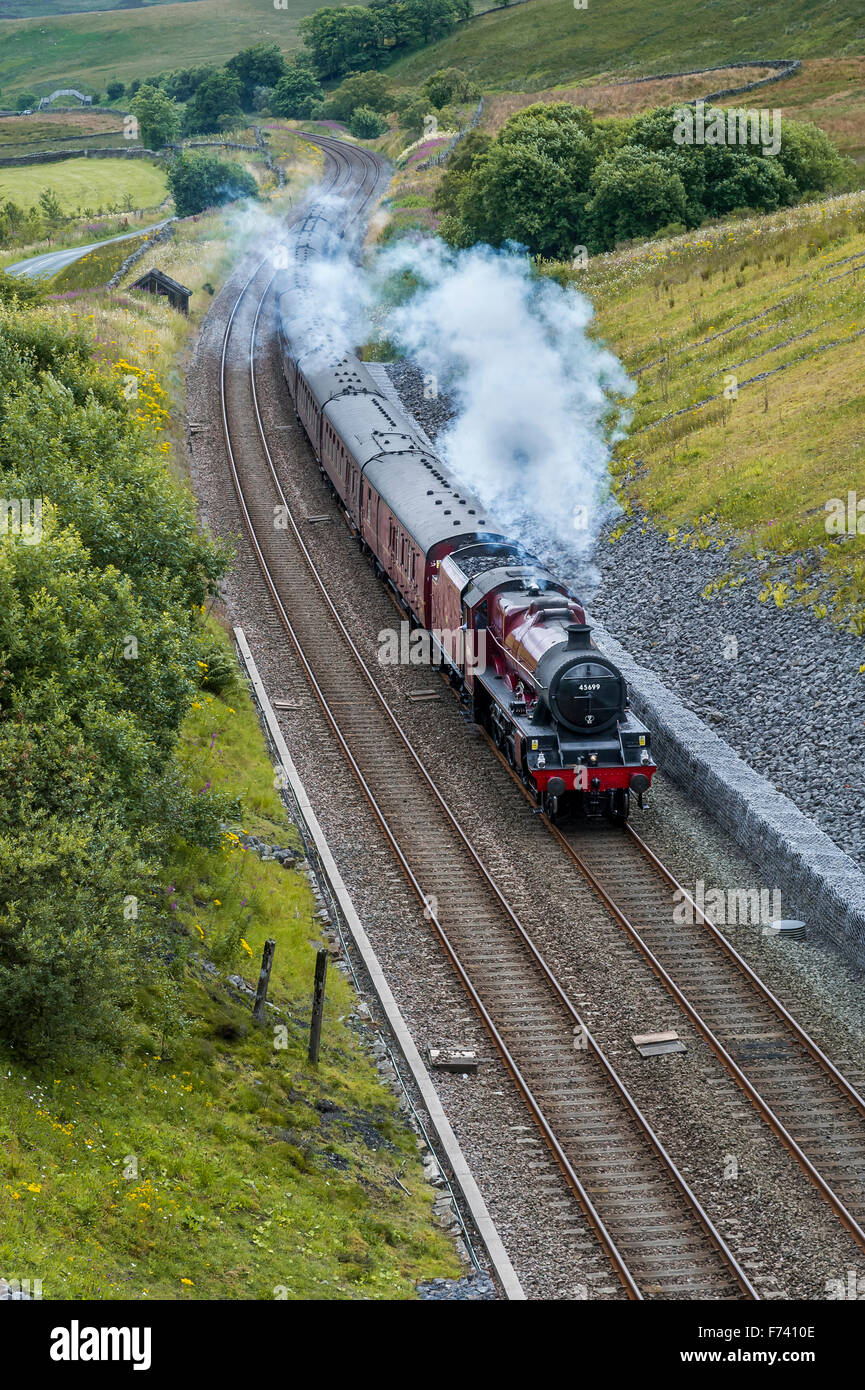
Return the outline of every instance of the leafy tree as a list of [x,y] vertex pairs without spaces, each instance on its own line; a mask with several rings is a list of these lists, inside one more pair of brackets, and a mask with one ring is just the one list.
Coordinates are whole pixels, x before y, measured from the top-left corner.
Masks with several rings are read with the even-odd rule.
[[207,847],[219,842],[219,822],[232,812],[215,797],[196,797],[181,784],[175,754],[178,730],[196,686],[197,609],[214,589],[224,561],[198,533],[191,498],[171,481],[151,420],[159,398],[147,373],[139,371],[140,395],[127,401],[120,373],[112,379],[92,360],[93,342],[82,332],[15,307],[0,309],[0,495],[43,499],[38,545],[13,534],[0,540],[0,993],[4,1033],[20,1055],[58,1054],[119,1039],[142,989],[155,1001],[164,1022],[170,1022],[177,981],[189,944],[156,891],[158,860],[176,834]]
[[159,84],[165,94],[176,101],[184,103],[188,102],[203,82],[218,70],[214,65],[207,64],[198,66],[173,70],[162,75],[159,80]]
[[843,185],[846,181],[850,163],[842,158],[826,133],[810,123],[789,121],[785,119],[782,124],[780,149],[777,158],[784,171],[795,183],[800,194],[822,192],[830,188]]
[[107,84],[106,93],[109,100],[113,101],[122,98],[125,92],[125,87],[123,82],[116,80]]
[[257,184],[253,176],[236,162],[221,161],[213,155],[183,153],[173,160],[168,172],[168,185],[174,200],[177,216],[182,217],[198,214],[208,207],[217,206],[245,197],[257,195]]
[[176,139],[180,129],[182,114],[176,103],[155,86],[143,85],[135,94],[130,103],[130,110],[139,123],[139,131],[142,144],[146,149],[157,150]]
[[304,43],[311,52],[316,70],[323,79],[339,77],[346,73],[368,69],[402,48],[428,43],[449,33],[470,11],[471,0],[371,0],[368,6],[326,7],[303,19],[299,27]]
[[237,54],[226,63],[226,69],[234,74],[241,83],[240,101],[244,110],[253,110],[253,94],[256,86],[274,87],[287,72],[286,60],[276,43],[261,43],[247,48]]
[[687,201],[685,188],[671,156],[636,146],[624,148],[611,157],[598,163],[592,178],[593,195],[585,210],[590,235],[586,242],[592,250],[609,250],[622,240],[650,236],[661,226],[686,219]]
[[755,209],[761,211],[771,211],[795,201],[797,194],[795,181],[787,175],[778,159],[761,156],[759,147],[737,146],[714,146],[704,148],[703,155],[706,178],[704,201],[705,214],[709,216],[722,216],[736,209]]
[[321,100],[322,92],[321,84],[313,71],[308,67],[296,64],[291,66],[283,77],[277,83],[269,100],[269,106],[272,114],[288,119],[305,119],[310,116],[314,104]]
[[381,51],[384,37],[378,14],[372,6],[351,5],[338,8],[325,7],[302,19],[299,26],[299,32],[310,51],[317,74],[324,79],[341,76],[347,72],[368,68]]
[[19,94],[16,100],[16,109],[19,111],[29,110],[35,108],[38,103],[38,99],[35,93],[30,91]]
[[414,140],[420,137],[425,129],[426,118],[430,113],[430,103],[423,99],[412,96],[407,100],[403,101],[398,108],[400,128]]
[[210,133],[219,130],[221,118],[228,116],[232,117],[241,115],[241,83],[236,74],[224,68],[215,70],[201,82],[187,106],[185,122],[189,134]]
[[384,134],[388,129],[388,122],[381,114],[367,106],[358,106],[354,111],[349,122],[349,130],[352,135],[361,139],[374,139]]
[[55,191],[47,187],[41,190],[39,197],[39,204],[47,237],[50,239],[65,219],[62,207]]
[[462,70],[455,68],[438,70],[425,81],[423,90],[432,106],[438,109],[450,104],[476,100],[480,94],[478,86],[470,80]]
[[466,188],[473,168],[482,155],[486,154],[492,143],[492,136],[473,128],[455,147],[445,167],[444,173],[433,195],[433,207],[454,217],[457,213],[461,195]]
[[377,112],[384,113],[392,109],[393,98],[387,79],[381,74],[374,71],[367,71],[344,79],[340,86],[332,93],[327,102],[328,113],[333,119],[348,121],[356,109],[362,106]]

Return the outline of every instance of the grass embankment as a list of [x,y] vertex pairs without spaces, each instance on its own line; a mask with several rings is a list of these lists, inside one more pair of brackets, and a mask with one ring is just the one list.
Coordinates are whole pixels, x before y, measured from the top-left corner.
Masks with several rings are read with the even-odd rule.
[[47,188],[55,193],[64,212],[72,213],[79,209],[119,205],[126,196],[135,208],[156,208],[167,197],[167,180],[162,167],[147,159],[89,159],[81,157],[48,164],[0,168],[0,200],[10,199],[23,207],[35,206],[43,189]]
[[139,9],[82,14],[64,14],[43,18],[10,20],[0,25],[0,86],[7,101],[20,92],[32,90],[39,96],[48,94],[59,85],[104,93],[107,83],[115,78],[127,83],[187,64],[222,64],[241,49],[260,42],[277,42],[286,53],[298,47],[297,29],[300,18],[320,7],[316,0],[289,0],[288,8],[276,10],[268,0],[183,0],[179,3],[154,5]]
[[486,89],[532,91],[606,73],[645,75],[749,59],[816,56],[861,52],[864,45],[860,0],[841,0],[836,4],[809,4],[802,0],[772,0],[744,12],[740,0],[662,0],[648,8],[641,0],[610,0],[578,10],[557,0],[530,0],[528,4],[477,18],[431,46],[400,59],[387,70],[394,80],[409,85],[423,82],[433,71],[452,66],[462,69]]
[[859,193],[596,257],[584,271],[560,273],[591,297],[597,308],[599,333],[618,353],[639,382],[633,425],[614,462],[627,496],[672,533],[673,543],[735,548],[737,537],[745,545],[744,564],[758,551],[780,559],[802,557],[795,583],[771,590],[776,603],[800,600],[830,609],[857,632],[865,633],[865,535],[827,536],[825,504],[865,485],[865,400],[863,394],[862,278],[865,273],[865,194]]
[[[330,971],[321,1062],[316,1069],[305,1060],[314,958],[319,932],[306,876],[241,849],[242,831],[282,845],[298,844],[274,787],[273,772],[246,687],[233,676],[228,640],[212,622],[211,638],[224,649],[206,676],[229,667],[229,681],[195,693],[182,726],[178,757],[184,779],[195,794],[228,794],[243,810],[215,851],[177,839],[159,867],[157,894],[198,954],[181,985],[186,1028],[164,1037],[153,1007],[130,1013],[120,1049],[94,1059],[89,1052],[23,1064],[8,1037],[0,1045],[0,1278],[41,1279],[45,1298],[409,1298],[417,1278],[460,1272],[452,1247],[430,1220],[431,1194],[424,1184],[413,1134],[403,1123],[393,1094],[382,1086],[350,1020],[355,997],[338,971]],[[210,297],[195,292],[188,321],[159,299],[91,291],[35,311],[72,328],[83,322],[93,336],[92,358],[114,376],[137,379],[140,394],[130,410],[159,418],[158,457],[182,479],[184,429],[182,363]],[[228,210],[185,224],[159,261],[188,284],[209,273],[216,287],[232,259]],[[233,969],[255,982],[262,943],[269,936],[278,942],[269,996],[280,1012],[264,1028],[252,1024],[249,1002],[235,1002],[224,982]]]
[[[263,942],[270,935],[277,943],[270,998],[280,1009],[263,1028],[252,1023],[248,1004],[236,1004],[215,974],[191,974],[183,989],[188,1031],[165,1047],[157,1034],[132,1026],[125,1055],[82,1067],[21,1067],[7,1054],[0,1084],[0,1269],[5,1278],[42,1278],[44,1298],[404,1298],[418,1278],[459,1272],[451,1245],[430,1223],[430,1193],[423,1181],[414,1140],[348,1021],[355,997],[338,971],[329,973],[321,1064],[316,1069],[305,1060],[315,942],[314,902],[304,876],[244,851],[231,833],[216,854],[182,848],[165,868],[165,891],[207,960],[243,938],[241,971],[253,984]],[[250,698],[243,687],[221,699],[202,692],[184,726],[182,756],[194,787],[212,786],[244,798],[243,830],[282,845],[298,842],[282,808]]]
[[[865,56],[805,60],[798,74],[753,96],[757,104],[781,107],[786,118],[812,121],[828,134],[842,154],[852,157],[860,165],[865,164]],[[718,103],[725,106],[745,104],[741,98],[732,98]],[[858,46],[861,52],[865,51],[865,31]]]

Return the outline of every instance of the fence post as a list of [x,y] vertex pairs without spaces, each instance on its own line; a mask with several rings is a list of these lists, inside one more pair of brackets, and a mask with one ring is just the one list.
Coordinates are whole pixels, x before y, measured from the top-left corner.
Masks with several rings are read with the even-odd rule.
[[264,945],[260,972],[253,1011],[253,1018],[260,1022],[263,1017],[269,982],[275,950],[275,940],[267,939]]
[[317,952],[311,1025],[308,1057],[310,1062],[317,1063],[319,1059],[320,1043],[324,1003],[328,953],[326,948],[320,948]]

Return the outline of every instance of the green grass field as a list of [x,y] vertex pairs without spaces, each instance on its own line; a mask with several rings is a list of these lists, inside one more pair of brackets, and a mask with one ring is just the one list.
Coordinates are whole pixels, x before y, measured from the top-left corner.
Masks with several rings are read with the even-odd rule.
[[0,23],[0,86],[5,100],[26,89],[43,96],[58,86],[80,85],[84,91],[105,91],[106,83],[115,78],[125,83],[188,64],[221,63],[247,45],[259,42],[276,42],[286,53],[297,47],[297,26],[300,18],[320,7],[315,0],[289,0],[289,9],[275,10],[271,0],[186,0],[180,3],[154,5],[144,9],[61,16],[39,20],[17,20]]
[[90,159],[80,158],[54,163],[0,169],[0,200],[11,199],[20,206],[29,207],[37,204],[41,190],[48,187],[56,193],[64,211],[73,212],[80,208],[97,208],[120,204],[126,194],[130,195],[136,208],[154,208],[159,206],[167,196],[167,183],[163,170],[147,159]]
[[758,6],[745,7],[740,0],[658,0],[650,5],[643,0],[590,0],[586,9],[576,9],[564,0],[531,0],[528,4],[473,20],[442,41],[399,60],[388,70],[395,81],[415,84],[440,67],[456,66],[467,71],[487,89],[535,90],[606,73],[645,75],[747,59],[840,55],[865,53],[865,20],[861,0],[813,3],[808,0],[769,0]]
[[[41,17],[51,17],[63,14],[122,10],[128,6],[130,0],[0,0],[0,19],[7,19]],[[136,3],[148,6],[169,3],[171,0],[136,0]],[[185,0],[187,4],[196,0]]]
[[865,535],[834,541],[825,530],[827,501],[861,489],[865,470],[862,287],[865,274],[865,192],[724,225],[594,258],[585,271],[563,273],[597,305],[599,335],[617,351],[638,383],[633,425],[613,465],[627,497],[641,506],[681,544],[723,546],[747,560],[757,550],[780,557],[805,556],[801,595],[865,633]]

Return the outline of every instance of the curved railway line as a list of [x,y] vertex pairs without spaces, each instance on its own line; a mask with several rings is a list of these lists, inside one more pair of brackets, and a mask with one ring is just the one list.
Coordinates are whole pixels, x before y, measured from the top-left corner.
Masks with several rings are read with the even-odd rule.
[[[272,264],[264,260],[241,287],[226,327],[220,369],[222,425],[232,480],[253,552],[279,617],[331,728],[395,855],[629,1299],[757,1299],[758,1292],[578,1012],[440,793],[343,623],[279,481],[259,407],[255,365],[260,321],[276,276]],[[572,858],[696,1027],[857,1240],[865,1246],[860,1220],[865,1216],[865,1103],[705,918],[684,930],[673,925],[671,899],[678,886],[632,831],[579,835],[551,826],[560,847]],[[324,137],[311,137],[328,159],[325,191],[346,194],[346,223],[362,215],[378,187],[381,164],[370,152]]]

